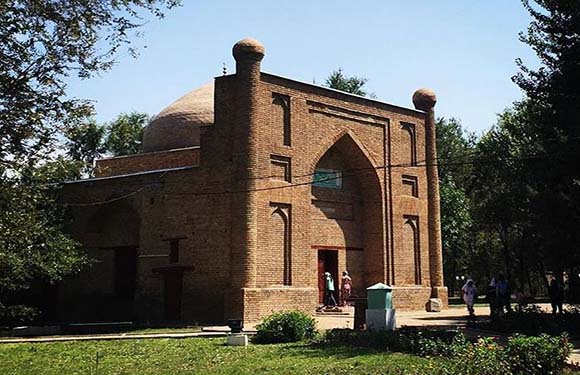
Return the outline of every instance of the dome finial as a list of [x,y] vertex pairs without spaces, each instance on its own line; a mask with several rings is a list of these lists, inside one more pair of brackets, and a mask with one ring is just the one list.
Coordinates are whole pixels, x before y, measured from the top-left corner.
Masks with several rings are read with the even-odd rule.
[[246,38],[237,42],[233,47],[233,55],[236,61],[242,60],[247,58],[254,59],[259,61],[263,58],[265,53],[265,49],[264,45],[260,42],[254,39],[250,38]]
[[430,89],[426,88],[421,88],[414,93],[412,98],[415,108],[426,112],[431,110],[435,105],[437,101],[436,95],[434,91]]

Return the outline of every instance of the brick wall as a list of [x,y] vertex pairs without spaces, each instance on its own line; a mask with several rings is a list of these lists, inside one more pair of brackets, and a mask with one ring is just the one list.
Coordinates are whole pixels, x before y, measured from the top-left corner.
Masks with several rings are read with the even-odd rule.
[[131,155],[96,160],[95,177],[106,177],[124,175],[157,170],[199,165],[200,155],[199,147],[191,147],[187,148]]
[[[73,208],[74,221],[71,230],[103,264],[84,273],[63,289],[63,297],[81,293],[90,282],[103,291],[110,287],[110,280],[98,280],[112,267],[102,247],[133,241],[138,246],[137,285],[134,306],[135,317],[145,321],[163,320],[165,312],[164,272],[181,272],[183,279],[181,318],[186,321],[219,322],[236,317],[255,322],[273,311],[297,309],[313,313],[318,303],[318,256],[320,251],[332,251],[336,253],[337,276],[345,269],[350,270],[355,294],[362,296],[368,286],[380,281],[395,286],[394,302],[397,309],[424,309],[431,295],[441,296],[446,304],[444,289],[431,290],[429,253],[427,177],[425,169],[425,113],[314,86],[260,72],[258,60],[238,63],[239,74],[215,78],[215,124],[201,129],[200,148],[183,149],[102,160],[97,163],[99,177],[113,177],[66,185],[63,199],[71,203],[114,202]],[[310,183],[317,167],[343,170],[343,187],[339,189],[313,187]],[[138,222],[138,229],[120,223],[95,232],[94,228],[111,219],[124,206]],[[172,239],[179,241],[179,261],[172,264],[168,256]],[[194,165],[198,167],[179,170],[139,174],[133,173]],[[409,189],[408,181],[416,181],[416,190]],[[292,178],[278,176],[285,170]],[[416,232],[408,228],[410,219]],[[420,263],[420,276],[415,274]]]

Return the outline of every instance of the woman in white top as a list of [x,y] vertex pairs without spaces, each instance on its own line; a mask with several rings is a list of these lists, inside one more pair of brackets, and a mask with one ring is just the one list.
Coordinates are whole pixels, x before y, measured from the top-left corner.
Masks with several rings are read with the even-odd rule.
[[466,283],[462,288],[463,298],[467,306],[468,311],[471,319],[475,317],[474,310],[474,305],[476,297],[477,291],[473,280],[469,279]]

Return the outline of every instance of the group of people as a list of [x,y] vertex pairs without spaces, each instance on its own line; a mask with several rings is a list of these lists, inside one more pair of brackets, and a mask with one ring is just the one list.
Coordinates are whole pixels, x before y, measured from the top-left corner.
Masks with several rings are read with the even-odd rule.
[[[337,306],[337,302],[334,295],[335,291],[335,287],[334,280],[330,272],[325,272],[324,275],[325,282],[324,299],[324,305],[327,306],[333,307]],[[347,303],[347,299],[351,296],[352,290],[352,280],[347,270],[342,272],[342,277],[340,289],[340,305],[344,307]]]
[[[511,289],[508,280],[501,274],[496,278],[491,279],[486,292],[486,298],[490,308],[490,317],[495,317],[500,316],[507,312],[511,312]],[[548,292],[553,314],[558,312],[562,313],[563,299],[563,290],[555,277],[549,284],[548,288]],[[473,280],[469,279],[462,288],[463,299],[467,306],[470,320],[475,320],[475,315],[474,305],[477,297],[477,289]],[[517,299],[520,306],[525,304],[525,298],[522,297]]]
[[[502,274],[500,274],[497,279],[493,278],[491,279],[486,292],[486,298],[490,307],[490,314],[492,317],[498,315],[511,311],[511,306],[510,302],[511,296],[511,290],[508,282]],[[470,320],[475,320],[475,313],[474,306],[477,296],[477,289],[473,280],[469,279],[462,288],[463,299],[467,306]]]
[[490,307],[490,317],[499,316],[511,311],[511,289],[509,283],[501,273],[497,279],[493,278],[491,279],[488,288],[486,297]]

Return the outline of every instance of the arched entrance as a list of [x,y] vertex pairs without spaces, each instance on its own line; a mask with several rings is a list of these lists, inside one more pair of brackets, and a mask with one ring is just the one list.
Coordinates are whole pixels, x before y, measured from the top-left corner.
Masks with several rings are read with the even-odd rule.
[[353,281],[353,295],[363,295],[366,287],[377,282],[384,282],[386,275],[386,263],[384,205],[379,175],[382,171],[372,162],[369,156],[355,139],[347,132],[322,154],[313,169],[313,181],[311,189],[312,214],[311,219],[311,236],[312,246],[317,252],[318,266],[319,296],[321,300],[324,286],[322,279],[324,272],[330,272],[335,280],[336,290],[340,289],[340,278],[343,271],[348,270]]

